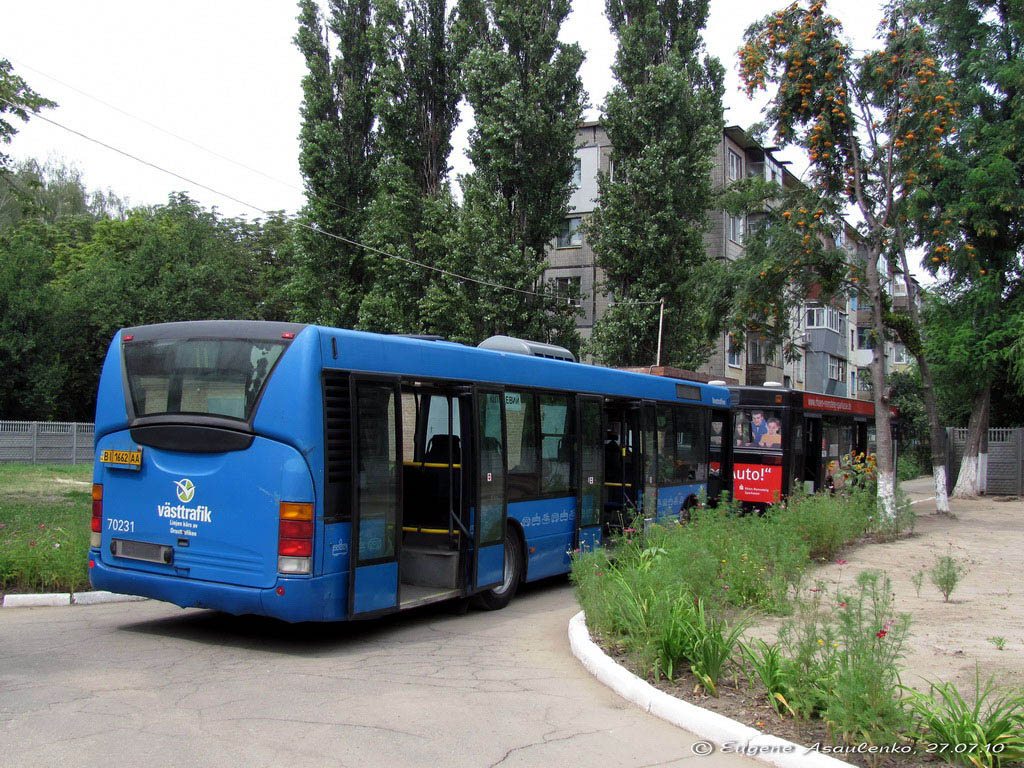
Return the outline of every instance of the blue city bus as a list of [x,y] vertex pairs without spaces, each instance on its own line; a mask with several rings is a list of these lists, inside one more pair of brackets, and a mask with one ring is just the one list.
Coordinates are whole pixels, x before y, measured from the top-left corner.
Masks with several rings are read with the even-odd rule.
[[261,614],[293,622],[367,618],[444,600],[470,597],[487,609],[502,608],[522,583],[568,572],[572,550],[594,547],[637,514],[665,521],[684,515],[702,493],[718,493],[722,471],[709,446],[729,422],[730,393],[726,388],[580,364],[560,348],[497,336],[477,348],[436,339],[382,335],[293,323],[245,321],[201,321],[125,328],[115,336],[104,363],[97,400],[90,575],[94,588],[238,614]]

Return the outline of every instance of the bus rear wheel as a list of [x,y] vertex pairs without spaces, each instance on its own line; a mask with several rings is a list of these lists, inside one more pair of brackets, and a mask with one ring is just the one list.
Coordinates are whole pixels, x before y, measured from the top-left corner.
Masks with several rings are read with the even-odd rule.
[[523,570],[523,556],[522,547],[519,537],[515,531],[507,528],[504,543],[504,574],[502,583],[495,588],[483,591],[476,596],[476,603],[485,610],[497,610],[507,606],[516,593]]

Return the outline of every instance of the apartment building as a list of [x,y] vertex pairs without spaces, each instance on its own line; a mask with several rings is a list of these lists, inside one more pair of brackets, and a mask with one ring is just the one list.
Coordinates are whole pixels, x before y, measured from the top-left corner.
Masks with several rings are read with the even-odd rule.
[[[773,380],[791,388],[841,396],[870,398],[870,377],[866,370],[870,357],[867,310],[852,297],[823,303],[813,298],[791,318],[793,335],[801,352],[800,359],[788,362],[758,334],[748,334],[742,350],[735,350],[723,334],[707,363],[699,369],[700,378],[723,379],[731,383],[757,385]],[[614,174],[610,158],[611,146],[606,133],[598,122],[586,122],[578,128],[574,188],[570,201],[570,211],[548,253],[549,267],[544,276],[567,290],[571,285],[579,291],[583,313],[576,325],[583,339],[590,338],[595,321],[602,316],[610,300],[597,289],[604,276],[580,227],[595,207],[598,195],[597,173]],[[763,146],[736,125],[725,128],[714,158],[712,181],[716,188],[748,176],[759,176],[789,188],[801,184],[769,147]],[[758,216],[733,216],[722,210],[709,211],[710,229],[705,235],[705,246],[710,257],[729,261],[740,258],[744,252],[744,238],[749,228],[757,225]],[[849,252],[851,260],[865,257],[855,229],[848,223],[836,238],[836,244]],[[887,343],[890,370],[903,365],[907,354],[899,347]],[[888,280],[894,295],[894,305],[905,292],[901,280],[894,281]]]

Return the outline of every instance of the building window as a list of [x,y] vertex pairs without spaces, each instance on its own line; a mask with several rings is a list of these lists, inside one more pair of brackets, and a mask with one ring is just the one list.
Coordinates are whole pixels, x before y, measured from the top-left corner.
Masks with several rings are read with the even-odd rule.
[[741,156],[732,150],[728,150],[728,173],[730,181],[735,181],[741,179],[743,174],[743,165]]
[[736,243],[742,243],[744,235],[745,223],[744,217],[740,216],[736,216],[728,215],[728,228],[729,238]]
[[581,158],[577,157],[574,160],[572,181],[572,185],[577,188],[581,187],[582,183],[582,162]]
[[857,331],[857,348],[862,349],[874,349],[874,334],[870,328],[865,326],[858,326]]
[[841,358],[833,356],[829,356],[829,379],[845,383],[846,379],[846,361]]
[[560,295],[565,296],[569,305],[581,306],[581,276],[565,276],[555,278],[555,292]]
[[808,305],[806,308],[806,326],[808,329],[813,328],[826,328],[838,333],[842,333],[844,324],[844,313],[833,307],[825,307],[814,305]]
[[581,217],[570,217],[563,220],[562,227],[557,239],[557,247],[561,248],[574,247],[582,246],[582,234],[580,230],[580,226],[582,221]]
[[844,226],[840,226],[835,238],[835,242],[837,247],[843,247],[846,242],[846,234]]
[[728,341],[729,347],[726,352],[727,364],[731,367],[740,368],[742,364],[741,361],[741,352],[732,348],[731,344]]
[[774,365],[774,350],[770,345],[767,339],[749,339],[747,346],[747,360],[748,364],[759,365]]
[[906,347],[902,344],[898,343],[894,345],[893,358],[895,364],[905,364],[909,363],[909,359]]
[[859,391],[865,393],[870,393],[872,390],[872,382],[870,376],[870,371],[867,369],[858,369],[858,379]]
[[895,279],[893,286],[893,295],[898,296],[906,296],[907,294],[906,282],[902,279]]
[[857,390],[857,374],[856,370],[850,370],[850,395],[852,396],[856,394]]

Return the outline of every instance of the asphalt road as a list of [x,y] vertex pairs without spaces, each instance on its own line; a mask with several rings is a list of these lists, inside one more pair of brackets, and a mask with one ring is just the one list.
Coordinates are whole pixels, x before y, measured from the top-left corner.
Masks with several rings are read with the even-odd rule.
[[272,621],[181,609],[155,601],[58,608],[6,609],[0,612],[0,766],[192,766],[493,766],[753,766],[757,763],[735,755],[693,756],[694,737],[627,704],[589,675],[569,652],[566,621],[579,609],[565,579],[528,587],[506,610],[458,615],[437,606],[368,623],[292,626]]

